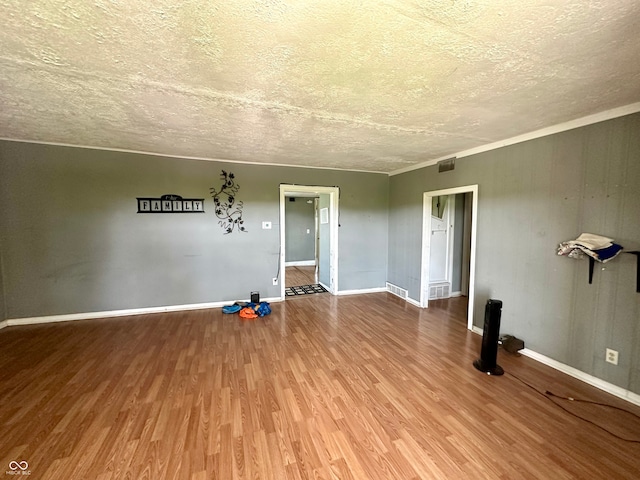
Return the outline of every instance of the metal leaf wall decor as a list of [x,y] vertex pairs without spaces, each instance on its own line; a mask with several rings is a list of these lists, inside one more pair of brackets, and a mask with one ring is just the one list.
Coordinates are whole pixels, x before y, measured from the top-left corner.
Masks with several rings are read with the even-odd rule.
[[242,215],[243,201],[236,201],[236,195],[240,187],[235,181],[235,177],[233,173],[222,170],[220,177],[222,184],[219,190],[213,187],[209,189],[214,202],[215,212],[216,216],[220,219],[218,223],[224,230],[225,235],[231,233],[236,229],[243,232],[247,231],[243,225]]

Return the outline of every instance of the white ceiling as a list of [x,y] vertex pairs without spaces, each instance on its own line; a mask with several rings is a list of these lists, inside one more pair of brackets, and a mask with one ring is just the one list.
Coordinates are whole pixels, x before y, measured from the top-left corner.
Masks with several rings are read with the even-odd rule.
[[230,0],[220,1],[188,0],[2,0],[0,7],[0,137],[14,139],[149,152],[188,157],[390,172],[535,130],[640,101],[640,2],[636,0],[573,1],[569,0]]

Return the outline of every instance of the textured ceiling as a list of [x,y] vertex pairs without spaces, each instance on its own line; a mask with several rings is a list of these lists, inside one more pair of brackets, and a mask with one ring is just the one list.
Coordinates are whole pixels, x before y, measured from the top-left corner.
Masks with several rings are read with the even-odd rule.
[[640,101],[640,2],[636,0],[571,1],[567,0],[228,0],[222,1],[176,0],[0,0],[0,137],[225,160],[317,166],[388,172],[595,113]]

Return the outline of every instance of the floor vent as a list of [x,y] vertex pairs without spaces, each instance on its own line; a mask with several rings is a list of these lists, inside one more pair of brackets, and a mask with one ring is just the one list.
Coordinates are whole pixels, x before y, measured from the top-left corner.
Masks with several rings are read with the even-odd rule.
[[450,284],[447,282],[442,282],[440,283],[436,283],[430,284],[429,289],[429,300],[441,299],[450,297]]
[[395,285],[391,284],[387,282],[386,284],[387,290],[388,292],[393,294],[401,298],[406,300],[408,296],[408,291]]

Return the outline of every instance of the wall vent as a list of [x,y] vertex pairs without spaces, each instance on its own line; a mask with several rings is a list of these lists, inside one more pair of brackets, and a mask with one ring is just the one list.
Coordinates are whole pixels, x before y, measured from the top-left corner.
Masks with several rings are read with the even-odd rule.
[[450,297],[450,284],[447,282],[436,283],[430,284],[429,289],[429,300],[441,299]]
[[408,296],[408,291],[395,285],[391,284],[387,282],[386,285],[387,291],[401,298],[406,300]]
[[438,167],[438,172],[440,173],[448,171],[454,170],[455,166],[455,157],[449,159],[443,160],[437,163]]

